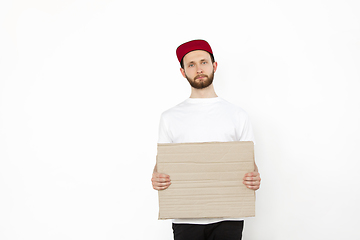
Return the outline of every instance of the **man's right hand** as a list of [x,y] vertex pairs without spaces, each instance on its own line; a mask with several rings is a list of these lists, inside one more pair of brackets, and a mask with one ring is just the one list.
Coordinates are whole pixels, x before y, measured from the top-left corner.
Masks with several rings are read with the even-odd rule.
[[153,187],[156,190],[163,190],[169,187],[171,183],[170,176],[162,173],[154,172],[152,175],[152,179],[151,179]]

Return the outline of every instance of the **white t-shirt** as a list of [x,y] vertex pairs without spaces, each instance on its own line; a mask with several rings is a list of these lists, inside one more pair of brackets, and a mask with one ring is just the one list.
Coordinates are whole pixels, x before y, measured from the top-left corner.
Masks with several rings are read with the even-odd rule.
[[[190,98],[170,109],[162,113],[160,121],[158,143],[180,143],[203,142],[217,142],[240,141],[253,141],[255,144],[252,128],[246,112],[241,108],[230,103],[219,97],[213,98]],[[200,219],[173,219],[174,223],[207,224],[226,220],[243,220],[241,219],[206,218]]]

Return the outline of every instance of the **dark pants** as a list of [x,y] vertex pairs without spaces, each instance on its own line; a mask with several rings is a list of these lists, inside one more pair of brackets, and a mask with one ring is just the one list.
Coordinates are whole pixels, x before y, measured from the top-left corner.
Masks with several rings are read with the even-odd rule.
[[222,221],[217,223],[207,224],[177,224],[172,223],[173,232],[174,236],[174,240],[241,240],[244,221]]

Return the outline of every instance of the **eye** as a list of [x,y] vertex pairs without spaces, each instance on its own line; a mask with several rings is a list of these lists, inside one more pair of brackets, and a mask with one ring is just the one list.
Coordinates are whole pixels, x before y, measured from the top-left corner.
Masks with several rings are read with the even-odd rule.
[[208,62],[205,61],[203,62],[202,63],[202,64],[206,64]]
[[190,64],[189,67],[193,67],[194,65],[195,64]]

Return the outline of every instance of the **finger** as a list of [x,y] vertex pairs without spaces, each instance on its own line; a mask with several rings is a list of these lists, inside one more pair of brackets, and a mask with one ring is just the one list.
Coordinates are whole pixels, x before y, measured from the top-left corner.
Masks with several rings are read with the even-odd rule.
[[255,184],[251,182],[244,182],[243,184],[248,187],[250,186],[254,186]]
[[170,181],[170,176],[165,174],[158,173],[154,173],[152,177],[152,178],[157,180],[158,181],[163,181],[161,182],[166,181]]
[[260,184],[254,184],[256,185],[244,183],[245,186],[250,189],[256,190],[260,188]]
[[153,188],[156,190],[164,190],[168,188],[170,184],[169,185],[163,186],[154,186]]
[[166,183],[160,183],[156,182],[152,185],[159,187],[169,186],[171,183],[170,182]]
[[171,182],[171,180],[167,178],[155,178],[151,180],[154,182],[164,183]]
[[161,178],[170,178],[170,176],[166,174],[160,173],[159,173],[158,177]]
[[243,180],[248,181],[260,181],[260,177],[244,177]]
[[154,172],[152,175],[152,177],[161,178],[170,178],[170,176],[166,174],[162,173]]
[[249,172],[245,174],[244,177],[253,177],[255,173],[256,172]]
[[244,177],[243,180],[248,181],[254,180],[253,179],[253,177]]
[[243,184],[245,184],[247,186],[255,186],[260,185],[260,182],[256,181],[244,181]]
[[255,177],[260,176],[260,173],[258,172],[249,172],[247,173],[243,176],[250,177]]
[[155,185],[160,185],[158,186],[163,185],[167,185],[171,184],[171,181],[162,181],[159,179],[152,179],[152,184]]
[[261,187],[259,186],[247,186],[247,188],[254,190],[257,190]]

